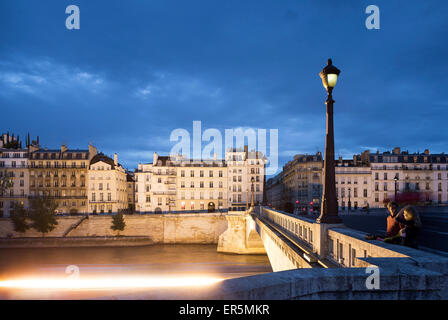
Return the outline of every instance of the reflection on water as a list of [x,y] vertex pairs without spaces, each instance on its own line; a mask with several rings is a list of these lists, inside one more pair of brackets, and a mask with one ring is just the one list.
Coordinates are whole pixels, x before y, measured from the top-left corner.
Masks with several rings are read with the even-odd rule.
[[[115,279],[126,277],[161,277],[165,279],[180,277],[206,277],[224,279],[246,276],[268,272],[272,272],[267,255],[235,255],[216,253],[216,245],[154,245],[141,247],[69,248],[54,248],[0,249],[0,280],[30,277],[43,279],[47,277],[58,278],[64,281],[67,277],[66,270],[67,266],[74,265],[78,267],[80,279],[93,278],[97,277]],[[80,290],[65,292],[50,290],[12,290],[0,289],[0,299],[35,299],[70,298],[79,299],[106,296],[119,289],[101,290]],[[128,288],[126,292],[132,292],[137,291]]]

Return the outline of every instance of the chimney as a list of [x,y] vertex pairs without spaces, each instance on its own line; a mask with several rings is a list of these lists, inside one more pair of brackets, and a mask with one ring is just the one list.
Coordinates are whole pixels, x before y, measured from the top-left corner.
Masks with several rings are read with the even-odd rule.
[[117,153],[114,153],[114,163],[116,167],[118,164],[118,157]]
[[61,146],[61,153],[62,153],[68,150],[67,145],[63,144]]
[[153,166],[157,165],[158,157],[158,156],[157,152],[154,152],[153,161]]
[[395,147],[392,152],[394,155],[398,155],[402,152],[401,151],[399,147]]
[[217,154],[215,151],[213,155],[213,160],[217,160]]
[[89,161],[96,155],[97,155],[98,152],[96,147],[92,146],[91,142],[90,144],[89,142],[89,151],[88,158],[89,156]]

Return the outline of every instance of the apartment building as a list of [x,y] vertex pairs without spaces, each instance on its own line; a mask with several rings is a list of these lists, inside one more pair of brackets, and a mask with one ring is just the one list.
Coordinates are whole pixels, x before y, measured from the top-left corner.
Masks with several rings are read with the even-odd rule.
[[251,205],[252,197],[255,205],[262,203],[264,199],[265,167],[268,159],[261,152],[255,151],[249,151],[247,145],[243,148],[238,148],[228,149],[225,154],[225,160],[228,170],[228,191],[229,207],[233,210],[242,210]]
[[126,171],[127,188],[128,200],[128,206],[129,212],[134,212],[135,210],[136,195],[135,192],[135,177],[133,172]]
[[[395,200],[405,203],[417,202],[424,203],[441,204],[448,203],[448,156],[444,153],[432,155],[428,149],[421,153],[410,153],[397,147],[390,151],[372,153],[368,150],[353,156],[353,159],[347,160],[340,158],[335,161],[336,190],[340,209],[345,211],[349,208],[356,209],[361,207],[382,208],[388,201]],[[295,197],[300,204],[304,201],[307,188],[309,196],[310,185],[314,183],[307,179],[301,179],[296,158],[284,166],[281,181],[283,197],[278,196],[279,182],[269,181],[267,185],[268,202],[290,211]],[[283,205],[278,204],[280,198],[282,198]],[[319,177],[323,178],[323,174]]]
[[124,168],[118,163],[118,157],[116,153],[113,159],[101,153],[94,155],[90,162],[88,172],[89,190],[88,194],[89,212],[94,213],[115,213],[121,210],[128,210],[128,189],[127,175]]
[[0,217],[9,217],[15,203],[21,203],[26,209],[28,206],[29,184],[28,157],[28,148],[23,149],[19,137],[9,136],[9,134],[3,134],[0,138],[0,178],[6,179],[11,184],[7,190],[0,190]]
[[283,172],[281,172],[274,177],[267,180],[266,185],[266,192],[265,190],[267,201],[268,206],[278,210],[284,210],[284,188],[282,180],[283,176]]
[[350,208],[356,209],[366,207],[372,207],[371,199],[372,197],[372,186],[371,175],[372,177],[371,167],[367,164],[357,161],[355,155],[354,160],[343,160],[341,157],[336,163],[335,173],[336,181],[336,192],[340,209],[343,210]]
[[53,198],[58,204],[57,213],[63,214],[72,213],[88,213],[88,197],[87,193],[88,177],[88,170],[91,159],[97,154],[97,149],[90,145],[88,150],[70,149],[65,145],[62,145],[60,149],[51,149],[31,148],[28,155],[30,188],[30,197],[43,196],[47,196]]
[[246,149],[234,149],[226,151],[225,160],[214,159],[210,160],[197,160],[185,159],[178,155],[170,157],[154,154],[153,163],[139,164],[135,174],[136,211],[141,212],[199,211],[228,210],[243,210],[250,204],[252,193],[254,198],[254,203],[259,203],[263,200],[264,182],[264,170],[266,159],[260,152],[250,152]]

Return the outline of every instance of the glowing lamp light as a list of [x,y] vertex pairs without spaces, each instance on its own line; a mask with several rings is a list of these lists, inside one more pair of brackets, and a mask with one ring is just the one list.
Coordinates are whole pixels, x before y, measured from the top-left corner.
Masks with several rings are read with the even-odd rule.
[[329,59],[328,60],[327,66],[319,73],[320,78],[322,79],[323,85],[327,91],[331,92],[334,87],[336,86],[339,74],[340,74],[340,70],[336,68],[336,67],[332,65],[332,61],[333,60]]

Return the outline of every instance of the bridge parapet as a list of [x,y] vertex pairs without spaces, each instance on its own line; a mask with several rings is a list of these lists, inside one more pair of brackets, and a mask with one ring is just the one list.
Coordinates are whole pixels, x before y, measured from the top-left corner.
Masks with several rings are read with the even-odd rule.
[[430,269],[436,271],[448,274],[448,259],[442,257],[437,255],[430,255],[426,252],[402,246],[390,244],[374,240],[369,241],[365,240],[366,233],[345,227],[342,223],[337,225],[316,223],[314,220],[279,211],[264,207],[258,207],[255,211],[256,215],[266,220],[305,243],[312,252],[317,255],[320,260],[326,260],[331,262],[340,267],[362,267],[366,266],[365,258],[408,258],[425,262],[425,266],[430,266]]
[[317,251],[316,244],[316,240],[314,231],[315,227],[315,222],[311,219],[300,217],[295,215],[280,211],[273,210],[265,207],[258,207],[256,211],[258,216],[265,219],[274,224],[294,235],[308,245],[313,251]]

